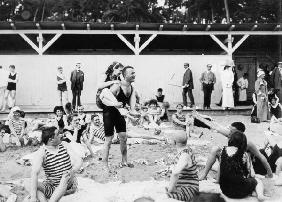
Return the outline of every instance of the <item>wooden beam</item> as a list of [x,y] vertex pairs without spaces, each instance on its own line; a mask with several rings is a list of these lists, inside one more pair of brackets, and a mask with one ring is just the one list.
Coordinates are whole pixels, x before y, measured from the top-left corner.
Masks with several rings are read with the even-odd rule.
[[234,46],[232,49],[232,53],[235,52],[236,49],[240,47],[240,45],[250,36],[248,35],[244,35]]
[[117,35],[128,47],[129,48],[134,52],[135,55],[137,52],[135,49],[135,47],[121,34],[117,34]]
[[43,37],[42,33],[39,33],[39,37],[38,35],[37,40],[39,45],[38,49],[39,47],[39,55],[42,55],[43,53]]
[[40,54],[40,50],[39,49],[26,35],[22,33],[18,34],[34,49],[38,54]]
[[225,46],[216,36],[211,34],[210,36],[223,50],[227,52],[225,53],[229,53],[228,47]]
[[135,55],[139,55],[140,51],[139,52],[140,42],[140,38],[139,34],[135,34],[134,40],[135,44]]
[[158,34],[155,34],[151,35],[147,41],[145,41],[139,49],[139,55],[140,53],[140,52],[146,48],[149,44],[157,35]]
[[63,34],[56,34],[51,40],[47,42],[47,44],[43,47],[42,51],[42,55],[56,40]]
[[[255,35],[259,36],[264,35],[282,35],[282,30],[272,31],[207,31],[209,32],[203,31],[187,31],[183,32],[182,30],[176,31],[165,31],[143,30],[137,30],[139,31],[133,30],[85,30],[41,30],[34,29],[32,30],[14,30],[8,29],[10,30],[2,30],[0,31],[0,35],[3,34],[40,34],[38,33],[47,34],[84,34],[82,35],[89,34],[94,34],[113,35],[120,34],[124,35],[124,34],[128,35],[137,33],[141,35],[150,35],[154,34],[161,35],[203,35],[201,36],[208,35],[229,35],[227,34],[236,35]],[[186,28],[189,29],[189,27]]]

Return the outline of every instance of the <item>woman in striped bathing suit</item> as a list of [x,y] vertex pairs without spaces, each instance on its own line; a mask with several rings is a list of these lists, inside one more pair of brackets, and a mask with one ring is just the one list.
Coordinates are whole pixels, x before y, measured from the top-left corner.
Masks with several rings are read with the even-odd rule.
[[175,162],[176,164],[172,172],[169,185],[166,189],[168,197],[171,198],[182,201],[190,201],[193,197],[199,193],[199,187],[198,172],[196,166],[195,158],[192,152],[191,148],[187,147],[187,134],[179,131],[179,133],[173,134],[172,139],[177,148],[178,155],[176,155]]
[[[47,127],[42,130],[42,141],[45,145],[39,149],[33,161],[32,167],[31,180],[32,181],[30,193],[31,195],[30,202],[41,201],[47,201],[47,200],[56,202],[59,201],[62,196],[75,192],[77,186],[77,182],[75,176],[75,172],[80,168],[82,163],[82,159],[76,157],[76,155],[72,155],[72,162],[69,154],[75,154],[75,152],[70,150],[70,148],[67,148],[67,144],[63,145],[60,139],[60,135],[58,130],[54,127]],[[41,183],[38,182],[38,176],[40,172],[42,166],[45,173],[46,179]]]

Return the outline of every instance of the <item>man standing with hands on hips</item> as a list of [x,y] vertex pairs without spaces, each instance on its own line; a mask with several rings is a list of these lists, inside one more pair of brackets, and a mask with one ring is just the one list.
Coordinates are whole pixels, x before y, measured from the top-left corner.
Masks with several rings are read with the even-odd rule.
[[189,67],[189,63],[184,63],[184,67],[185,71],[183,76],[183,80],[182,84],[183,92],[182,91],[183,101],[184,109],[186,108],[187,110],[187,92],[191,103],[189,107],[191,108],[195,105],[194,100],[193,94],[192,91],[194,89],[193,80],[192,72]]
[[210,108],[211,100],[211,96],[212,92],[214,89],[214,85],[216,82],[216,78],[215,74],[211,71],[212,66],[213,65],[209,64],[207,66],[207,71],[203,72],[201,76],[200,81],[202,84],[202,88],[204,95],[204,100],[203,109],[207,108],[208,109],[212,109]]
[[77,109],[77,106],[81,106],[81,101],[80,99],[82,89],[83,91],[84,74],[82,70],[81,72],[81,62],[77,62],[76,64],[76,68],[75,70],[71,72],[71,79],[70,77],[71,84],[71,88],[73,96],[72,103],[74,111],[75,110]]

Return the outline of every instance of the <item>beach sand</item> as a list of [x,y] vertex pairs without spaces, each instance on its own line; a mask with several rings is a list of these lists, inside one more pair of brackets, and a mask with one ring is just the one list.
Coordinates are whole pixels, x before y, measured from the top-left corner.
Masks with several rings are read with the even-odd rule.
[[[105,201],[131,201],[130,196],[126,197],[130,192],[135,193],[138,188],[147,187],[147,189],[154,186],[156,182],[156,190],[161,196],[165,193],[163,189],[169,178],[168,174],[164,172],[171,164],[176,153],[176,149],[171,145],[163,143],[157,144],[134,144],[128,146],[128,160],[134,164],[134,168],[119,168],[119,164],[121,157],[119,145],[112,145],[110,153],[110,167],[113,172],[109,176],[105,176],[102,171],[100,158],[102,153],[98,151],[93,158],[88,158],[84,160],[85,169],[81,174],[77,174],[82,184],[80,190],[76,195],[64,197],[61,201],[75,201],[82,193],[89,195],[88,198],[95,197],[95,191],[86,190],[87,182],[92,188],[99,185],[105,187],[95,190],[105,190],[109,187],[120,189],[118,194],[119,198],[110,198],[105,196]],[[18,196],[17,201],[22,201],[28,192],[23,187],[30,175],[31,166],[25,166],[17,164],[15,160],[34,151],[39,147],[26,147],[24,148],[10,148],[5,152],[0,154],[0,185],[6,185],[12,188],[11,192],[15,193]],[[203,129],[204,134],[201,139],[193,138],[189,140],[189,144],[194,151],[198,161],[205,161],[210,151],[211,147],[217,145],[222,146],[227,144],[227,139],[219,134]],[[246,132],[247,138],[255,143],[259,147],[263,145],[264,137],[264,132],[268,127],[268,123],[254,124],[250,122],[250,117],[246,116],[233,116],[215,116],[214,119],[223,125],[227,125],[235,121],[241,121],[246,124],[247,129]],[[271,201],[278,201],[282,200],[282,188],[273,186],[273,180],[267,179],[262,179],[266,187],[266,193],[271,196]],[[163,129],[162,134],[165,134],[166,136],[173,135],[173,128],[169,125]],[[141,133],[149,133],[149,132],[139,128],[134,129],[130,128],[130,131]],[[211,171],[208,178],[215,177],[215,172]],[[254,197],[243,200],[245,201],[256,201]],[[79,201],[92,201],[85,198]],[[39,175],[43,178],[43,172]],[[100,191],[98,195],[103,197]],[[125,198],[122,198],[123,191]],[[203,167],[199,165],[199,170]]]

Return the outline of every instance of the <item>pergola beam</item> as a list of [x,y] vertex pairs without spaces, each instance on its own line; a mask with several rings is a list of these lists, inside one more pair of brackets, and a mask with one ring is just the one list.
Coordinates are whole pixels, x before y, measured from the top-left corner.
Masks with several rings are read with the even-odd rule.
[[46,34],[100,34],[107,35],[111,34],[113,35],[117,34],[128,35],[132,34],[147,35],[157,34],[158,35],[229,35],[227,34],[236,35],[282,35],[282,30],[272,31],[191,31],[193,30],[185,31],[180,30],[178,31],[171,31],[143,30],[86,30],[52,30],[39,30],[35,29],[33,30],[0,30],[0,35],[3,34],[39,34],[39,33]]
[[216,36],[211,34],[210,36],[221,48],[229,54],[229,51],[231,51],[227,48],[229,47],[227,47],[223,44],[221,40],[219,40]]
[[158,34],[154,34],[150,36],[148,40],[143,43],[139,50],[139,55],[140,53],[140,52],[146,48],[149,44],[157,35]]
[[133,45],[121,34],[117,34],[117,35],[128,47],[129,48],[134,52],[135,55],[137,53],[137,51]]
[[232,53],[236,51],[237,47],[238,49],[239,47],[249,36],[250,35],[244,35],[234,46],[232,49]]
[[42,49],[42,54],[52,45],[53,45],[54,42],[58,40],[58,38],[63,34],[56,34],[51,40],[47,42],[47,43]]
[[30,38],[25,35],[26,34],[20,33],[19,35],[34,49],[39,55],[40,53],[40,51],[38,47],[36,46],[38,45],[36,45],[29,39]]

